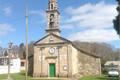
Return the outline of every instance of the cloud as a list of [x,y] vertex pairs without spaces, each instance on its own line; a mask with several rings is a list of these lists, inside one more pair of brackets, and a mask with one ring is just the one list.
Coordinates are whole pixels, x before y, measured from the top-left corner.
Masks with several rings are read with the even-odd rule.
[[6,16],[10,16],[12,13],[12,8],[10,7],[7,7],[3,8],[3,11]]
[[12,32],[16,30],[9,24],[5,23],[1,24],[0,25],[0,36],[4,36],[8,34],[10,33],[8,32]]
[[62,19],[63,17],[62,22],[62,29],[72,30],[76,30],[79,32],[69,33],[71,34],[67,37],[70,39],[73,40],[78,40],[88,42],[104,42],[117,40],[119,39],[118,36],[113,28],[113,22],[112,22],[116,15],[117,15],[116,6],[118,6],[114,4],[110,4],[103,2],[105,1],[102,1],[95,4],[89,3],[88,3],[78,7],[77,8],[73,7],[69,7],[65,9],[65,13],[67,14],[63,15],[64,16],[67,18],[65,20],[63,16]]
[[89,29],[91,30],[87,30],[75,33],[69,36],[68,38],[74,41],[75,40],[79,40],[85,42],[107,42],[117,40],[119,40],[118,34],[117,36],[115,30],[111,29],[107,30],[101,29]]
[[72,7],[68,7],[65,11],[70,17],[66,20],[65,21],[63,20],[64,21],[62,25],[64,26],[63,28],[65,29],[66,28],[68,29],[68,27],[65,27],[64,25],[66,25],[70,24],[74,27],[72,28],[77,28],[75,27],[79,28],[92,29],[90,28],[95,29],[93,28],[99,29],[103,29],[103,28],[105,29],[112,28],[113,24],[112,22],[115,16],[117,15],[116,6],[115,4],[107,4],[103,1],[101,2],[100,2],[96,4],[87,3],[87,4],[80,6],[76,8]]
[[39,21],[38,19],[34,22],[37,23],[41,23],[41,24],[45,23],[46,19],[46,15],[44,11],[38,10],[32,10],[28,13],[32,16],[34,16],[40,19]]

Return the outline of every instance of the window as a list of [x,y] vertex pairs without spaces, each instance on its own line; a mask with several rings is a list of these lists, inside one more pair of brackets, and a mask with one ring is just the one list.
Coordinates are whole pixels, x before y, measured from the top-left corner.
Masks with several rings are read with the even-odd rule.
[[54,17],[54,14],[51,14],[50,17]]
[[25,63],[23,62],[21,62],[21,66],[25,66]]
[[4,60],[2,59],[0,59],[0,65],[3,65],[4,64]]
[[50,17],[50,22],[54,22],[54,14],[51,14]]
[[50,22],[49,26],[50,24],[50,28],[53,28],[54,26],[54,22]]
[[51,4],[51,9],[53,9],[53,4]]
[[[0,65],[2,66],[10,64],[9,63],[9,59],[7,58],[0,58]],[[11,67],[13,65],[13,61],[11,59],[10,63]]]

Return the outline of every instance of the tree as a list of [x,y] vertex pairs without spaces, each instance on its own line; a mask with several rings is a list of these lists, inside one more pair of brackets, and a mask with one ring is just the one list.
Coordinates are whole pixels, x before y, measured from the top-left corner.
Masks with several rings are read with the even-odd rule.
[[90,43],[86,42],[74,41],[73,44],[78,48],[88,52],[91,54],[97,55],[97,56],[101,57],[101,62],[104,67],[104,63],[107,61],[109,61],[120,60],[119,54],[120,55],[119,53],[115,48],[108,44],[104,43]]
[[118,15],[114,21],[113,19],[114,25],[114,29],[118,32],[116,33],[120,35],[120,32],[119,27],[120,29],[119,24],[119,19]]
[[28,56],[30,56],[34,54],[34,41],[31,41],[28,46]]
[[8,54],[7,50],[5,50],[4,55],[4,56],[8,56]]
[[115,29],[118,35],[120,35],[120,0],[116,0],[118,1],[118,8],[117,6],[118,16],[117,14],[116,19],[113,20],[114,25],[114,29]]
[[[18,48],[19,52],[18,50],[19,57],[22,59],[25,59],[26,58],[26,54],[25,49],[26,49],[24,43],[21,43],[19,46],[19,50]],[[28,56],[29,56],[33,55],[34,51],[34,41],[31,41],[28,46]],[[17,49],[17,48],[16,47],[16,49]],[[17,52],[17,51],[16,50],[16,52]]]
[[3,49],[0,45],[0,56],[2,56],[3,50]]
[[16,45],[15,44],[12,48],[14,56],[18,57],[19,47]]
[[19,46],[19,56],[21,59],[25,59],[26,55],[25,52],[25,48],[24,43],[21,43]]

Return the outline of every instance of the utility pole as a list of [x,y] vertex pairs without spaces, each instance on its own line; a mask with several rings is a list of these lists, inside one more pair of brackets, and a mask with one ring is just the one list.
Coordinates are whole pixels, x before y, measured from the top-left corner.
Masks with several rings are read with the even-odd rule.
[[11,63],[11,59],[12,47],[13,43],[11,41],[8,45],[8,80],[12,79],[10,77],[10,73]]
[[28,78],[28,0],[26,0],[25,11],[26,24],[26,67],[25,80],[29,79]]

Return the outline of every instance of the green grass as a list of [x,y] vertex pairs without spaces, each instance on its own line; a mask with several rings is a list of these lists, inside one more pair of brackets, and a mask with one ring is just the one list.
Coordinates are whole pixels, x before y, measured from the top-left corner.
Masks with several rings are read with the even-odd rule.
[[120,78],[116,77],[109,77],[106,75],[102,75],[100,76],[87,76],[80,79],[81,80],[120,80]]
[[[80,79],[81,80],[115,80],[113,79],[108,79],[106,75],[103,75],[99,76],[86,76]],[[22,71],[21,73],[13,74],[10,75],[13,80],[25,80],[25,72]],[[4,80],[7,79],[7,74],[2,74],[4,75],[0,75],[0,80]],[[32,77],[28,76],[28,80],[46,80],[44,79],[32,79]],[[52,80],[53,80],[53,79],[52,78]],[[61,78],[61,80],[62,80],[62,79]]]
[[[12,79],[13,80],[25,80],[25,72],[23,70],[22,72],[14,74],[10,74],[10,76]],[[0,76],[0,80],[6,80],[7,78],[7,74],[1,74]],[[28,80],[49,80],[47,79],[41,79],[37,78],[35,79],[29,76],[28,75]],[[55,80],[55,79],[48,79],[51,80]],[[56,80],[59,80],[57,78]],[[61,78],[61,80],[62,80],[62,79]]]
[[[25,80],[25,73],[22,71],[21,73],[11,74],[10,73],[10,77],[14,80]],[[0,75],[0,80],[8,79],[7,78],[7,74],[4,74]],[[29,76],[28,78],[30,78]]]
[[104,75],[100,75],[102,76],[86,76],[80,79],[81,80],[107,80],[106,76]]

